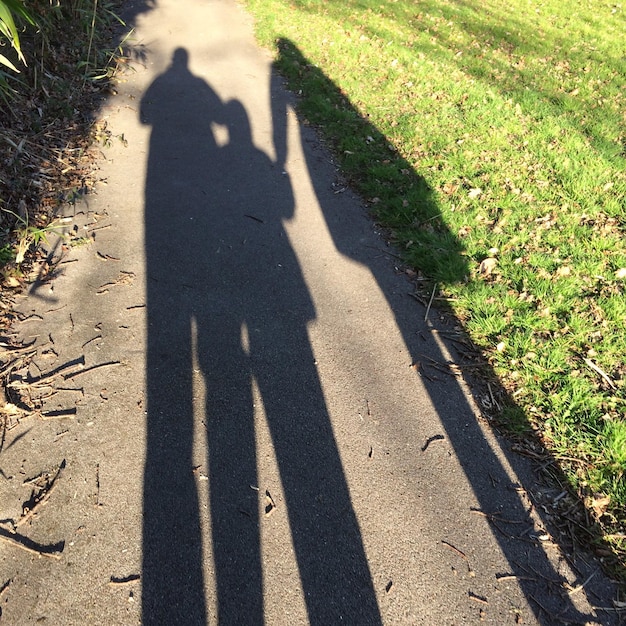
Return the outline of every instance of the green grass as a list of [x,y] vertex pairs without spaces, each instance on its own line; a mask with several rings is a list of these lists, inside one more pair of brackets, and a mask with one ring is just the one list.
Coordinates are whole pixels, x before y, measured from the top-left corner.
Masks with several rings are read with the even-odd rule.
[[523,413],[556,457],[578,459],[562,465],[574,489],[591,504],[609,500],[608,506],[591,508],[616,553],[626,554],[626,544],[618,535],[626,530],[626,112],[625,12],[621,4],[601,1],[459,0],[390,1],[370,0],[246,0],[256,18],[259,41],[275,51],[276,62],[295,92],[301,92],[301,114],[322,128],[335,150],[346,174],[367,201],[378,221],[390,228],[407,262],[436,283],[517,404],[503,411],[503,419]]

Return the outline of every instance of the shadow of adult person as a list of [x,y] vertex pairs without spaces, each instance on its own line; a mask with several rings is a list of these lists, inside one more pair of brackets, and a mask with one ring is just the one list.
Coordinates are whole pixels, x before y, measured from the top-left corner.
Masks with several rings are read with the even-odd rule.
[[194,429],[191,322],[196,308],[192,286],[195,275],[201,275],[207,260],[198,246],[196,225],[208,200],[209,191],[202,182],[218,148],[211,129],[212,116],[221,116],[223,106],[218,96],[204,81],[192,75],[188,68],[188,55],[184,49],[176,49],[170,67],[152,83],[142,98],[140,120],[152,127],[145,191],[145,238],[147,273],[147,401],[148,419],[144,493],[142,594],[144,624],[206,624],[206,608],[202,556],[202,540],[198,494],[192,468]]
[[[298,569],[310,624],[324,625],[345,622],[376,625],[381,623],[369,568],[307,334],[307,325],[315,316],[315,310],[282,222],[294,213],[290,179],[276,163],[253,145],[248,116],[240,101],[223,102],[204,81],[190,74],[186,51],[178,49],[168,70],[154,81],[142,99],[142,120],[152,126],[145,198],[148,328],[147,384],[148,388],[148,437],[144,483],[143,624],[206,624],[208,607],[204,596],[203,555],[198,489],[193,469],[194,420],[202,419],[206,427],[210,530],[217,602],[217,619],[220,624],[264,624],[263,586],[255,420],[260,414],[253,397],[253,385],[257,384],[279,471]],[[194,357],[204,378],[206,407],[194,406]],[[228,128],[228,144],[218,147],[211,129],[215,123]]]
[[[451,377],[442,382],[438,376],[423,376],[423,383],[479,504],[481,513],[492,522],[493,533],[539,624],[552,624],[555,616],[567,623],[585,623],[594,617],[582,614],[567,595],[558,591],[568,583],[557,570],[538,540],[523,535],[536,526],[530,514],[532,507],[490,445],[462,387]],[[300,73],[299,88],[305,83],[311,90],[311,94],[301,93],[302,97],[312,96],[312,124],[337,124],[327,132],[358,136],[383,145],[386,166],[401,173],[402,183],[420,191],[420,221],[430,224],[431,236],[424,245],[431,245],[428,254],[436,262],[446,264],[450,280],[461,280],[468,271],[460,243],[456,243],[457,256],[451,256],[449,245],[438,247],[437,240],[454,238],[440,218],[441,214],[432,191],[425,180],[401,156],[390,152],[386,137],[356,110],[343,92],[288,39],[277,40],[278,55],[270,85],[275,147],[279,160],[287,157],[287,108],[293,106],[278,75],[279,71]],[[345,256],[360,263],[369,269],[392,312],[412,362],[428,361],[445,366],[453,352],[452,344],[444,342],[445,324],[438,329],[424,322],[424,311],[419,318],[414,300],[408,297],[408,283],[394,273],[387,257],[396,255],[381,255],[375,241],[363,244],[363,230],[355,225],[362,217],[349,209],[357,203],[342,203],[331,183],[336,176],[332,163],[314,147],[319,143],[312,135],[316,132],[307,124],[300,127],[300,138],[308,172],[321,211],[336,249]],[[527,488],[534,480],[527,463],[501,449],[508,462]],[[338,110],[343,116],[341,124],[337,126]],[[334,112],[325,118],[324,107]],[[446,258],[436,258],[446,250]],[[508,523],[501,517],[504,510]]]

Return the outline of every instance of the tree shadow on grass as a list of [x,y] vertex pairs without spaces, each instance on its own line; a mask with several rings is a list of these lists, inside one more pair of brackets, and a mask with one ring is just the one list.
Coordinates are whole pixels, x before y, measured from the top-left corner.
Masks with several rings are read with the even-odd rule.
[[[414,243],[421,248],[415,258],[424,272],[445,281],[461,281],[468,273],[462,246],[447,229],[428,184],[389,144],[384,135],[356,110],[344,93],[289,40],[280,38],[277,43],[276,68],[300,96],[298,108],[306,122],[318,127],[328,141],[357,191],[370,200],[372,188],[383,189],[379,194],[393,210],[403,206],[404,198],[411,197],[411,206],[418,207]],[[485,438],[480,425],[460,385],[447,377],[443,385],[436,377],[424,375],[423,381],[483,512],[491,522],[494,535],[540,624],[583,622],[597,617],[580,613],[567,594],[561,593],[566,581],[558,572],[537,537],[528,536],[528,529],[536,527],[529,513],[533,506],[521,494]],[[318,157],[302,136],[302,145],[312,182],[329,230],[338,251],[368,267],[386,298],[414,363],[427,359],[445,367],[451,353],[462,362],[468,352],[458,350],[463,335],[460,323],[450,318],[443,326],[419,324],[415,317],[425,313],[414,310],[398,299],[397,288],[388,262],[382,262],[365,249],[351,227],[350,217],[339,213],[333,189],[329,188],[328,176],[319,175]],[[527,431],[531,430],[522,412],[497,384],[496,376],[483,365],[490,387],[472,381],[477,401],[506,404]],[[286,149],[284,133],[287,102],[282,87],[275,79],[272,96],[275,144],[279,162]],[[529,437],[523,450],[541,459],[542,469],[550,474],[553,487],[543,487],[547,494],[556,495],[555,486],[568,485],[555,460]],[[509,443],[501,442],[504,455],[529,494],[535,492],[537,480],[527,460],[511,452]],[[562,541],[561,546],[574,570],[586,578],[587,562],[573,558],[570,541]],[[545,501],[534,501],[544,526],[553,530],[553,537],[559,535],[540,505],[553,504],[549,498]],[[387,224],[397,228],[398,218],[387,215],[376,206],[377,215]],[[607,590],[600,581],[596,591],[606,603]],[[516,524],[502,523],[501,510]],[[400,209],[400,221],[415,220],[415,216],[403,216]],[[445,340],[452,329],[458,341]],[[603,624],[616,623],[609,614]],[[439,339],[423,341],[426,333]],[[593,584],[586,588],[589,595],[594,593]],[[591,605],[599,604],[588,595]],[[469,364],[476,365],[475,354]]]

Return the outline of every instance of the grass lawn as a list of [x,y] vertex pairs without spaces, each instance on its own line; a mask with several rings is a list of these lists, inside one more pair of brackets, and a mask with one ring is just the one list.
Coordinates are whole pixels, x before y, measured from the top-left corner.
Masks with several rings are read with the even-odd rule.
[[333,146],[344,171],[370,205],[375,218],[390,229],[404,257],[452,307],[475,343],[481,347],[514,402],[500,417],[513,430],[531,422],[586,504],[592,519],[614,551],[626,563],[626,12],[621,2],[593,0],[245,0],[256,19],[259,41],[275,51],[277,64],[301,99],[301,114],[322,128]]

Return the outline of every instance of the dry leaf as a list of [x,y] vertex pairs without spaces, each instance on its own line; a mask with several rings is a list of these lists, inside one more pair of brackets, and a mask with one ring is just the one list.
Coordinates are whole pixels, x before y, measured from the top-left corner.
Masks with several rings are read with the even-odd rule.
[[619,279],[622,279],[626,278],[626,268],[621,268],[615,272],[615,277]]
[[457,184],[451,183],[447,183],[443,185],[442,190],[446,195],[451,195],[458,191],[459,185]]
[[610,503],[610,496],[606,495],[595,494],[593,498],[590,503],[590,506],[597,517],[600,518],[606,511]]
[[468,197],[473,199],[479,197],[482,193],[482,189],[480,188],[472,188],[468,193]]
[[571,268],[568,266],[562,266],[557,269],[556,274],[558,277],[562,277],[571,275]]
[[19,407],[9,402],[5,402],[4,406],[0,407],[0,414],[8,415],[12,416],[22,414],[23,412]]
[[20,287],[21,284],[19,280],[13,276],[7,276],[4,281],[4,285],[9,288]]
[[497,263],[497,258],[490,257],[483,260],[480,265],[479,269],[480,273],[486,276],[490,275],[496,267]]

